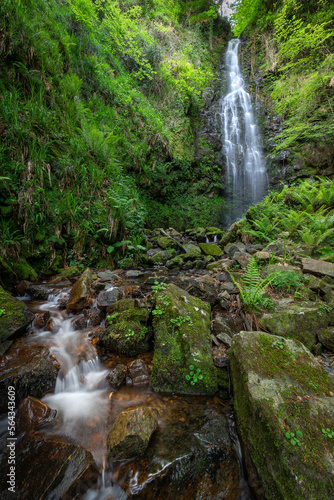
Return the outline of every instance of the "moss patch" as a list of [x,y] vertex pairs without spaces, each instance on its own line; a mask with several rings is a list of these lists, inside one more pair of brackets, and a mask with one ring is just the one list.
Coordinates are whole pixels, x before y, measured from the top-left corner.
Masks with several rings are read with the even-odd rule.
[[[153,324],[155,335],[155,347],[153,361],[153,369],[151,377],[151,386],[158,392],[193,394],[214,394],[217,390],[217,373],[212,361],[211,350],[210,321],[210,305],[191,295],[174,285],[168,285],[165,290],[158,291],[155,298],[155,306]],[[202,376],[195,381],[195,376],[190,374],[198,373]]]
[[204,253],[206,255],[210,255],[215,257],[219,257],[223,255],[224,252],[223,251],[218,245],[207,243],[199,243],[199,246]]
[[[247,447],[252,460],[263,482],[267,499],[331,499],[334,485],[333,465],[334,455],[334,440],[325,437],[321,428],[334,428],[334,383],[301,343],[258,332],[242,332],[233,338],[230,359],[239,431]],[[301,433],[300,446],[291,444],[291,440],[285,436],[288,431]]]
[[14,335],[23,332],[25,329],[34,318],[34,314],[28,310],[23,302],[13,297],[0,286],[0,342],[2,342]]

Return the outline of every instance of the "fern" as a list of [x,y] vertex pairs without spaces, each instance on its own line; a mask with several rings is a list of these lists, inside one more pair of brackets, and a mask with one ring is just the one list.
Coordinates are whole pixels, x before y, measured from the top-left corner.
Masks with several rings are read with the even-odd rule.
[[240,292],[240,296],[246,310],[258,309],[260,307],[267,307],[272,305],[271,300],[270,302],[262,296],[265,290],[271,282],[273,278],[273,274],[270,274],[266,279],[261,279],[256,259],[252,256],[248,264],[246,272],[241,280],[241,284],[238,283],[232,275],[230,276]]

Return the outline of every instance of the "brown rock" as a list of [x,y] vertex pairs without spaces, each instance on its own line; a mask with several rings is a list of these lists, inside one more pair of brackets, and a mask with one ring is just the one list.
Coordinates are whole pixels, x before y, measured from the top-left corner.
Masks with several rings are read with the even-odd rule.
[[332,263],[314,259],[310,258],[303,258],[302,261],[303,270],[304,272],[323,276],[328,276],[332,278],[334,278],[334,264]]
[[45,327],[47,323],[50,318],[50,312],[48,311],[44,311],[46,312],[37,313],[35,314],[34,325],[36,328],[40,329],[45,328]]
[[35,398],[29,396],[23,400],[20,405],[16,417],[17,429],[19,433],[27,431],[41,424],[48,422],[53,419],[56,415],[56,410],[52,409],[41,401]]
[[90,289],[90,285],[93,280],[92,274],[89,268],[87,268],[82,275],[79,280],[75,283],[70,292],[69,300],[67,304],[67,309],[70,311],[78,311],[90,306],[92,299]]

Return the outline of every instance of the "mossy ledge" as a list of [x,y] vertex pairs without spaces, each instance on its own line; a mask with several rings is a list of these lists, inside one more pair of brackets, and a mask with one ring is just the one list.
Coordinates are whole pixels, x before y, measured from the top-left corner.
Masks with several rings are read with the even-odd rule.
[[[301,343],[258,332],[241,332],[234,337],[230,354],[231,369],[235,398],[235,405],[239,432],[264,486],[267,500],[321,499],[328,500],[333,498],[334,482],[334,442],[323,434],[322,428],[334,430],[334,384],[326,373]],[[288,431],[301,433],[300,445],[293,445],[286,435]]]

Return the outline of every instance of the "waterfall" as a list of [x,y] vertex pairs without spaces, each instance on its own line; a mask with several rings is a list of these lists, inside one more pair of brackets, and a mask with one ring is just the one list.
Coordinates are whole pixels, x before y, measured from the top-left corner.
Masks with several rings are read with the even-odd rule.
[[262,200],[267,193],[267,176],[259,141],[257,127],[254,120],[250,95],[246,92],[239,66],[238,57],[239,39],[229,41],[226,57],[226,66],[228,74],[228,93],[222,101],[221,119],[222,123],[223,148],[226,158],[226,197],[227,205],[225,221],[227,227],[237,220],[241,218],[248,207]]

